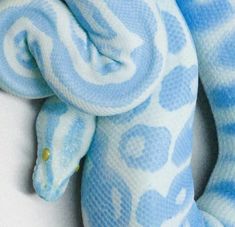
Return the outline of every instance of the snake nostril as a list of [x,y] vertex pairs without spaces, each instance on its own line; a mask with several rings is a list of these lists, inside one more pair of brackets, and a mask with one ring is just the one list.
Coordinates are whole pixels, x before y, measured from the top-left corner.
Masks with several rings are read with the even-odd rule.
[[42,159],[43,161],[47,161],[50,157],[50,150],[48,148],[44,148],[42,154]]

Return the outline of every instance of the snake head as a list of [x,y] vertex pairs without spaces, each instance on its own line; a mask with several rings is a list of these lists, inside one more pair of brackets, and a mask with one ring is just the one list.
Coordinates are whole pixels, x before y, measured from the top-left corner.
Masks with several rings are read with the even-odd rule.
[[95,127],[95,117],[78,111],[62,102],[55,97],[54,97],[47,100],[43,106],[41,111],[37,119],[38,152],[36,164],[33,176],[33,183],[35,190],[39,196],[48,201],[53,201],[58,199],[64,192],[68,184],[70,178],[76,170],[78,170],[80,160],[85,154],[89,146]]

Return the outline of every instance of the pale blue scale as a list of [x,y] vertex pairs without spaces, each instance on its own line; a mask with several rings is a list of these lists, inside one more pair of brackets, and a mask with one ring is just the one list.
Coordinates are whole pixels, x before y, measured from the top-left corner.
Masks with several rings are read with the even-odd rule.
[[203,219],[201,215],[200,216],[200,212],[197,207],[196,204],[193,204],[189,212],[189,214],[182,226],[186,226],[189,225],[191,227],[196,227],[200,226],[201,227],[205,226],[205,227],[209,226],[209,222],[208,224],[207,221]]
[[[208,191],[209,192],[211,192],[217,194],[217,192],[219,196],[224,198],[228,200],[230,202],[235,202],[235,197],[234,193],[233,193],[235,189],[235,185],[234,181],[223,181],[219,182],[216,182],[216,183],[212,185]],[[221,191],[223,191],[223,193],[221,196]]]
[[164,19],[164,23],[165,23],[168,36],[168,44],[169,52],[173,54],[175,54],[179,52],[183,48],[186,43],[185,35],[182,28],[180,23],[175,16],[172,15],[167,12],[163,12],[162,14]]
[[232,6],[229,0],[204,0],[200,2],[201,1],[193,0],[178,0],[175,2],[177,2],[188,24],[190,29],[194,31],[204,31],[223,22],[232,16],[233,14]]
[[190,156],[191,155],[192,139],[192,135],[193,117],[190,117],[190,118],[186,123],[184,127],[178,136],[175,144],[174,151],[172,157],[173,162],[178,166],[182,165]]
[[[101,10],[96,7],[96,5],[91,2],[85,0],[81,0],[78,5],[77,1],[72,0],[70,1],[65,1],[73,13],[77,20],[80,25],[90,34],[91,42],[94,43],[96,42],[97,38],[101,38],[108,40],[115,38],[117,34],[116,33],[106,20],[105,20],[100,11]],[[101,27],[103,32],[104,33],[100,34],[99,30],[92,26],[88,20],[83,16],[83,12],[80,10],[79,6],[83,6],[81,5],[86,5],[87,9],[89,9],[92,13],[92,18],[98,23],[99,27]]]
[[193,66],[189,69],[182,66],[177,66],[167,75],[165,77],[162,83],[162,88],[160,94],[160,103],[162,107],[170,111],[173,111],[183,106],[188,103],[192,103],[195,99],[195,94],[192,89],[192,83],[195,78],[196,78],[197,74],[197,67]]
[[116,124],[124,124],[130,122],[136,117],[137,117],[146,110],[149,106],[151,101],[151,97],[146,100],[146,101],[135,108],[134,109],[127,112],[123,114],[116,115],[107,117],[108,119]]
[[[168,158],[168,154],[169,148],[171,141],[171,135],[168,129],[163,127],[155,128],[157,127],[149,127],[145,125],[136,125],[124,133],[123,134],[120,141],[119,150],[122,159],[124,159],[127,165],[131,168],[142,169],[140,170],[153,172],[161,168],[166,162]],[[145,147],[141,148],[141,153],[136,155],[135,153],[137,148],[136,148],[135,144],[139,144],[141,146],[140,142],[142,139]]]
[[215,107],[220,108],[226,108],[235,106],[235,82],[233,83],[231,83],[226,86],[227,85],[221,85],[217,87],[216,87],[209,93],[209,97],[211,97],[211,102]]
[[[99,52],[95,50],[95,47],[92,41],[93,40],[87,40],[87,45],[81,38],[77,37],[76,33],[73,31],[72,35],[73,39],[77,46],[78,50],[83,58],[89,64],[92,60],[92,56],[93,52],[94,52],[99,55]],[[106,33],[102,34],[102,37],[103,38],[109,40],[115,38],[116,34],[115,32],[103,18],[101,14],[97,8],[95,8],[95,6],[90,3],[88,3],[88,7],[95,12],[93,14],[93,19],[99,23],[99,25]],[[101,74],[106,75],[112,72],[118,71],[121,67],[121,63],[117,61],[113,61],[104,65],[103,66],[101,61],[99,66],[98,64],[96,68]],[[73,10],[76,15],[80,15],[78,19],[82,26],[86,28],[86,31],[95,36],[100,37],[101,35],[97,32],[93,30],[91,26],[86,21],[79,10],[73,2],[70,2],[70,8],[72,7]],[[109,47],[110,52],[112,53],[112,57],[116,58],[121,55],[120,54],[121,50],[119,50],[114,47]],[[100,46],[98,51],[102,52],[103,47],[105,51],[105,45],[104,47]],[[78,26],[76,25],[78,24],[73,21],[71,26]]]
[[16,57],[18,61],[23,67],[33,70],[37,70],[37,66],[35,61],[29,53],[29,49],[28,51],[26,43],[25,40],[25,38],[27,35],[26,31],[22,31],[22,32],[18,34],[15,38],[15,47],[19,50]]
[[[164,213],[163,210],[166,210],[166,207],[170,204],[166,203],[169,202],[161,196],[158,192],[154,191],[148,191],[140,198],[140,202],[139,202],[137,211],[136,216],[137,214],[137,220],[141,226],[146,227],[156,226],[160,226],[162,224],[163,220],[170,218],[173,214],[172,209],[167,208],[167,212]],[[158,213],[160,209],[161,213]],[[164,206],[161,205],[164,204]],[[154,212],[155,214],[152,213]],[[155,216],[154,218],[152,217]]]
[[222,132],[228,135],[235,135],[235,123],[228,123],[224,125],[219,128]]
[[219,64],[227,69],[230,69],[235,70],[235,55],[234,57],[235,50],[235,46],[234,42],[235,38],[235,31],[234,31],[230,33],[229,33],[219,46],[218,49],[218,54],[217,59],[218,57],[218,62]]

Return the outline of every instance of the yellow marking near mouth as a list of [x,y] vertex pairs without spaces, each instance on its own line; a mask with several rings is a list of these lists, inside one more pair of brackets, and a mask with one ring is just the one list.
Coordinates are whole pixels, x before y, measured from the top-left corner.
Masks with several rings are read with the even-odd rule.
[[50,155],[50,150],[48,148],[44,148],[46,149],[43,149],[42,155],[42,159],[43,161],[47,161],[49,159]]
[[75,170],[75,172],[78,172],[80,168],[80,166],[78,165]]

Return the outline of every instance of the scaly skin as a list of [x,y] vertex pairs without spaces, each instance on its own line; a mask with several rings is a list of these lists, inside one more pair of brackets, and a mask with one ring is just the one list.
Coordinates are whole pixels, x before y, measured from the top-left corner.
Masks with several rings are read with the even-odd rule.
[[235,142],[234,138],[235,127],[234,122],[235,118],[235,85],[235,50],[234,46],[235,38],[235,0],[207,0],[203,1],[191,0],[186,1],[180,0],[176,0],[183,13],[194,38],[199,61],[199,74],[210,103],[215,120],[217,131],[219,147],[219,154],[217,162],[204,193],[198,201],[198,207],[202,210],[207,222],[207,226],[217,227],[224,226],[228,227],[235,226],[235,191],[235,180],[234,158]]
[[67,0],[63,1],[53,0],[24,0],[20,2],[16,0],[2,0],[0,4],[0,63],[0,88],[16,95],[28,98],[54,97],[47,98],[37,119],[38,157],[33,177],[35,190],[43,198],[50,201],[58,199],[63,193],[71,176],[79,164],[80,159],[87,154],[84,168],[82,186],[82,207],[84,226],[142,226],[146,227],[159,226],[202,226],[206,223],[194,200],[194,192],[190,166],[192,126],[197,90],[197,60],[194,46],[186,24],[174,0],[118,0]]

